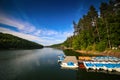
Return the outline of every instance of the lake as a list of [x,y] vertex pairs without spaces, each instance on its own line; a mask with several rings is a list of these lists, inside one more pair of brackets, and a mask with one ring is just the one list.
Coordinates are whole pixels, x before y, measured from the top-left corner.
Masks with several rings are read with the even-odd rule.
[[86,70],[82,69],[74,70],[66,69],[62,69],[58,63],[57,61],[58,59],[58,55],[64,55],[65,53],[61,50],[56,49],[52,48],[42,48],[44,49],[40,49],[24,50],[4,50],[0,51],[0,80],[118,80],[120,79],[119,77],[120,75],[104,73],[102,72],[87,72]]

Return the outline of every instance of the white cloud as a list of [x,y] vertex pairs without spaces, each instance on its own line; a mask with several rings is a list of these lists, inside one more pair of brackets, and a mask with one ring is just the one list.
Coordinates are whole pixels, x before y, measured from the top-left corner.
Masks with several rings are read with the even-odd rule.
[[66,37],[71,35],[71,33],[67,32],[62,33],[64,34],[60,33],[57,33],[59,34],[51,37],[52,36],[44,36],[44,35],[41,37],[40,37],[33,35],[19,32],[14,31],[6,28],[0,27],[0,32],[11,34],[19,37],[25,39],[36,42],[40,44],[45,45],[45,46],[54,44],[61,43],[65,40]]
[[43,34],[48,35],[57,35],[59,33],[57,31],[49,30],[45,30],[44,29]]
[[62,34],[66,36],[64,37],[69,37],[73,35],[73,32],[65,32]]
[[46,36],[57,35],[59,33],[57,31],[45,29],[39,29],[35,31],[34,34],[34,35],[38,35],[38,36],[42,35]]
[[13,18],[3,14],[0,14],[0,23],[11,26],[17,29],[22,32],[26,33],[30,33],[35,31],[36,29],[33,25],[28,23],[28,22],[17,20],[16,20]]
[[36,42],[42,44],[46,46],[46,45],[50,45],[54,44],[61,43],[68,37],[72,35],[73,32],[71,31],[62,32],[58,31],[60,32],[54,30],[44,29],[37,29],[36,26],[35,26],[32,24],[31,24],[28,22],[17,20],[11,17],[1,14],[0,15],[0,23],[3,24],[16,28],[18,31],[17,33],[16,31],[9,29],[11,28],[4,28],[4,26],[1,26],[0,28],[0,32],[11,34],[22,38],[25,39]]
[[34,32],[34,35],[39,36],[41,34],[42,30],[36,30],[38,31]]
[[23,21],[17,20],[13,18],[3,14],[0,14],[0,23],[13,27],[17,29],[19,29],[17,30],[23,33],[28,33],[33,34],[37,36],[44,35],[48,35],[48,36],[52,35],[56,35],[59,33],[57,31],[45,29],[36,29],[36,26],[33,25],[25,21]]

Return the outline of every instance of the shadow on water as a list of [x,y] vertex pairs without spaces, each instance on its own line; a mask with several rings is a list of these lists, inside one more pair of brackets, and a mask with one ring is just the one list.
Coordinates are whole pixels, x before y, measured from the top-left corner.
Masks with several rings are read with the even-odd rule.
[[120,76],[119,78],[120,75],[113,74],[100,72],[95,72],[91,71],[87,72],[86,71],[85,69],[80,69],[76,72],[77,76],[77,80],[120,80]]

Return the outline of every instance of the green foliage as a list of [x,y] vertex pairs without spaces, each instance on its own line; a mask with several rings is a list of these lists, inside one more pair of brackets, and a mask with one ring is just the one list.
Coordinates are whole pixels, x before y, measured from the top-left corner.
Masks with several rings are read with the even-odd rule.
[[80,39],[79,36],[75,36],[77,37],[74,37],[72,44],[72,47],[77,50],[77,49],[81,49],[80,43],[81,45],[81,43],[79,39]]
[[[78,29],[80,28],[79,33],[76,35],[72,36],[72,40],[71,37],[67,39],[64,43],[65,46],[70,47],[76,49],[93,50],[103,51],[107,48],[117,47],[120,46],[120,35],[119,37],[120,33],[120,13],[119,4],[118,6],[114,6],[119,3],[117,0],[113,0],[108,3],[101,3],[100,8],[100,16],[99,18],[96,10],[94,7],[95,6],[90,6],[90,7],[87,14],[82,17],[84,18],[79,19],[79,21],[77,25]],[[77,29],[76,31],[78,31]]]
[[71,48],[72,47],[73,37],[71,37],[67,38],[67,40],[62,44],[65,46],[69,48]]
[[85,49],[88,51],[89,51],[93,50],[93,46],[89,46]]
[[106,42],[102,41],[98,43],[97,43],[95,47],[96,50],[99,51],[104,51],[106,48]]
[[8,34],[0,33],[0,49],[33,49],[42,48],[43,46],[34,42],[29,41],[15,36]]

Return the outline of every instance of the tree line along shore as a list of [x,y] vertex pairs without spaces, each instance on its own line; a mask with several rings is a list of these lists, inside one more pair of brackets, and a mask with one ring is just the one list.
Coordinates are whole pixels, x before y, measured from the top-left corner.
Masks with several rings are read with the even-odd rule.
[[12,34],[0,33],[0,50],[9,49],[37,49],[42,48],[44,47],[40,44],[38,44],[34,42],[23,39],[16,36],[10,35]]
[[92,53],[99,53],[103,55],[108,55],[120,57],[120,35],[119,37],[120,31],[120,1],[118,0],[110,0],[109,3],[102,2],[100,6],[99,7],[100,10],[99,15],[95,7],[92,4],[90,7],[88,11],[83,17],[79,19],[78,23],[77,24],[74,20],[73,23],[74,31],[74,35],[67,38],[63,43],[55,45],[52,45],[52,47],[55,47],[63,49],[72,49],[77,51],[80,52],[87,53],[85,52]]

